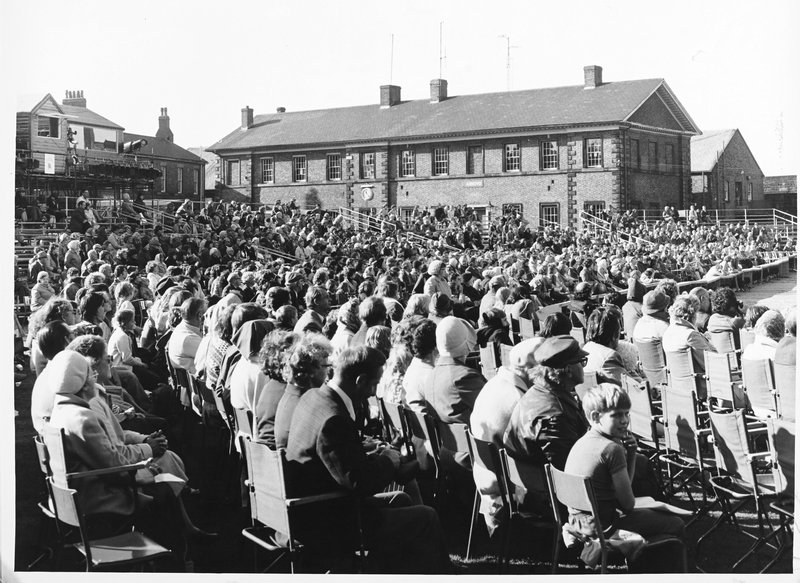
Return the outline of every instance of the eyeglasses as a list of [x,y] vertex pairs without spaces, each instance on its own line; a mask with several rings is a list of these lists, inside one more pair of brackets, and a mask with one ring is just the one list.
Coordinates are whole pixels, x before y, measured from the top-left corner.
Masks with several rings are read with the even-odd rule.
[[588,357],[584,357],[579,361],[582,366],[585,367],[588,363]]

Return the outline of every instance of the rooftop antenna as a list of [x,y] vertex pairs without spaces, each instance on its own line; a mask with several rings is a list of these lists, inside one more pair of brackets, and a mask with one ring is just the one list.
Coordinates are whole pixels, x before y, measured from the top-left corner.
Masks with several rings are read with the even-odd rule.
[[393,72],[393,56],[394,36],[392,32],[391,37],[390,62],[390,77],[389,82],[390,86],[392,84]]
[[498,38],[505,38],[507,42],[507,62],[506,66],[507,72],[507,91],[511,91],[511,48],[520,48],[515,45],[511,45],[511,38],[507,35],[498,35]]
[[443,21],[440,21],[439,42],[439,79],[443,78],[443,62],[446,58],[446,54],[443,43]]

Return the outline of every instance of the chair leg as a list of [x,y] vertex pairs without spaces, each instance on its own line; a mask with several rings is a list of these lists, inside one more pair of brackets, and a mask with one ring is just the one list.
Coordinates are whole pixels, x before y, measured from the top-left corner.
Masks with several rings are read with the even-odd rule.
[[559,526],[556,522],[553,526],[554,535],[553,533],[553,543],[552,562],[551,573],[556,574],[558,570],[559,563],[560,545],[560,530]]
[[760,572],[763,574],[773,567],[776,562],[783,556],[787,548],[791,548],[791,545],[786,542],[791,539],[790,521],[785,516],[781,515],[779,518],[780,524],[767,538],[774,535],[778,543],[775,554],[771,560],[766,564]]
[[476,489],[474,500],[471,520],[468,538],[468,542],[466,552],[466,559],[471,558],[471,551],[475,526],[480,516],[479,510],[480,506],[480,492]]
[[[763,544],[767,541],[767,539],[764,534],[763,522],[764,518],[762,510],[758,500],[756,500],[756,508],[758,517],[759,529],[759,535],[751,546],[743,556],[732,566],[732,570],[734,570],[747,559]],[[767,521],[769,522],[768,516]]]

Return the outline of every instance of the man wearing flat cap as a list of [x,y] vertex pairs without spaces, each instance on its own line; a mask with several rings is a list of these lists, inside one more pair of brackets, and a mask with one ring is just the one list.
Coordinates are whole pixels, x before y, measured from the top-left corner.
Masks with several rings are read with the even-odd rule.
[[562,470],[571,447],[585,432],[588,426],[586,419],[574,394],[575,387],[584,381],[583,369],[588,355],[570,335],[547,338],[534,352],[534,358],[538,364],[531,372],[532,386],[519,401],[512,412],[509,424],[504,437],[505,446],[511,456],[522,461],[538,465],[549,463]]
[[633,340],[641,342],[649,342],[657,340],[660,342],[671,321],[667,312],[670,301],[669,297],[662,292],[653,290],[644,295],[642,306],[642,316],[634,327],[632,337]]

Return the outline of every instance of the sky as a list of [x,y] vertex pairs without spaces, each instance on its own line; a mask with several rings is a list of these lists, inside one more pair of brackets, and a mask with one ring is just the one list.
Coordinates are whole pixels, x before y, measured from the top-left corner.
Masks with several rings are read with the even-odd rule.
[[73,2],[0,0],[0,16],[7,26],[1,58],[6,99],[38,99],[50,92],[60,102],[67,90],[83,90],[89,108],[136,133],[155,134],[160,107],[168,107],[176,143],[184,147],[209,146],[239,126],[242,108],[249,104],[256,114],[274,112],[280,105],[291,111],[379,103],[379,85],[391,82],[401,86],[403,99],[426,99],[431,78],[447,78],[451,95],[504,91],[508,88],[507,57],[511,46],[511,90],[583,84],[583,65],[602,65],[604,81],[664,78],[701,130],[739,128],[766,175],[797,174],[800,164],[799,79],[797,61],[800,52],[800,2],[793,0],[760,2],[677,1],[665,2],[578,0],[563,3],[507,0],[501,4],[470,0],[454,2],[406,0],[402,3],[351,0],[345,3],[314,0],[283,2],[229,0],[221,3],[140,0],[134,3],[77,0]]

